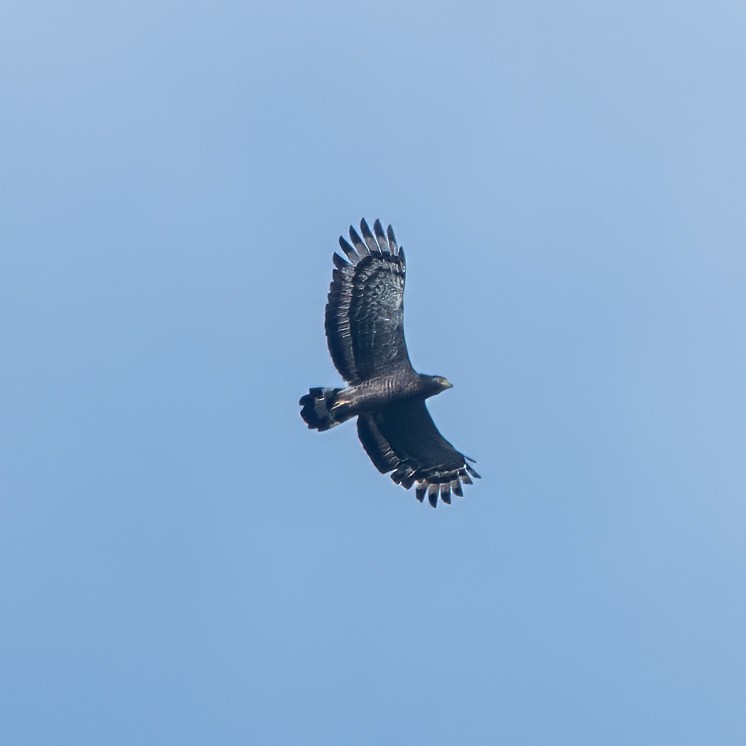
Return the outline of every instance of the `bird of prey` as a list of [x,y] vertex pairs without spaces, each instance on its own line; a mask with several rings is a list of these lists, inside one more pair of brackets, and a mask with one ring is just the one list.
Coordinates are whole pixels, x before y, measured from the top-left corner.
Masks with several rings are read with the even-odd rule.
[[414,485],[417,499],[422,502],[426,496],[434,508],[439,500],[450,505],[452,493],[462,497],[462,483],[472,484],[472,477],[480,478],[469,462],[475,463],[454,448],[438,431],[426,407],[426,399],[453,386],[443,376],[418,374],[411,365],[403,331],[403,298],[406,270],[404,250],[398,245],[391,225],[385,233],[379,220],[375,220],[373,232],[364,219],[360,225],[362,237],[352,226],[349,232],[351,243],[340,236],[339,243],[345,256],[333,254],[334,269],[325,314],[325,325],[328,347],[335,366],[348,385],[344,388],[312,388],[300,399],[301,415],[309,428],[324,431],[356,416],[359,441],[380,473],[392,472],[391,478],[407,490]]

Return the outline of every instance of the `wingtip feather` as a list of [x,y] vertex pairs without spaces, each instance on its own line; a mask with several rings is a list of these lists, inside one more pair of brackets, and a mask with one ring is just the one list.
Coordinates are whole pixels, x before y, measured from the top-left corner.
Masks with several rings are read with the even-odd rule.
[[394,231],[391,225],[388,225],[387,230],[387,235],[389,246],[393,249],[395,253],[398,253],[398,246]]
[[434,508],[437,506],[437,502],[439,491],[439,485],[430,483],[427,494],[430,505]]
[[474,470],[469,464],[465,464],[466,469],[471,476],[475,477],[473,478],[481,479],[481,475]]
[[349,231],[350,238],[354,247],[360,255],[362,257],[366,256],[370,253],[367,246],[353,226],[350,226]]
[[365,218],[361,220],[360,226],[362,233],[364,239],[370,253],[381,255],[382,252]]
[[382,225],[380,219],[376,219],[374,226],[374,231],[376,240],[381,250],[389,253],[393,253],[393,248],[389,244]]

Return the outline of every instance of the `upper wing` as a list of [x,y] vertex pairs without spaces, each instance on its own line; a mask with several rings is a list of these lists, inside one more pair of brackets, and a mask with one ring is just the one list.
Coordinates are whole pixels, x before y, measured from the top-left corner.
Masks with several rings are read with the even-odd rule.
[[326,308],[325,327],[330,354],[336,367],[346,381],[353,383],[373,377],[395,366],[410,364],[403,331],[403,299],[406,266],[404,252],[398,245],[390,225],[385,235],[379,219],[374,224],[375,237],[364,219],[361,224],[362,239],[351,226],[350,231],[352,246],[341,236],[339,241],[348,261],[335,252],[333,259],[335,265]]
[[438,431],[428,411],[424,399],[417,398],[400,400],[387,405],[375,412],[358,416],[358,435],[366,451],[376,467],[383,473],[393,470],[392,479],[407,489],[416,483],[416,498],[422,502],[426,492],[431,505],[435,508],[439,493],[442,502],[451,503],[451,492],[462,497],[461,483],[472,484],[471,476],[479,478],[475,470],[467,463],[469,459],[455,449]]

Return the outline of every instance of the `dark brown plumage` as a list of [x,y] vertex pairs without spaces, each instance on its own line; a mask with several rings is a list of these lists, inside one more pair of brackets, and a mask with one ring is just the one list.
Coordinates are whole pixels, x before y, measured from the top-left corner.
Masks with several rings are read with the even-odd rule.
[[403,299],[406,271],[405,253],[398,245],[391,226],[385,231],[377,219],[372,232],[364,219],[360,225],[362,236],[350,227],[350,243],[341,236],[339,242],[346,259],[335,252],[333,258],[335,267],[326,307],[325,326],[329,350],[335,366],[348,384],[348,388],[313,388],[300,399],[301,415],[310,428],[324,431],[356,416],[359,438],[375,466],[383,473],[392,472],[392,479],[407,489],[414,485],[417,499],[422,501],[426,495],[434,508],[439,497],[445,503],[451,503],[451,494],[462,495],[462,484],[472,484],[471,477],[479,477],[464,455],[456,450],[438,431],[426,407],[425,399],[452,386],[444,377],[419,374],[411,367],[403,330]]

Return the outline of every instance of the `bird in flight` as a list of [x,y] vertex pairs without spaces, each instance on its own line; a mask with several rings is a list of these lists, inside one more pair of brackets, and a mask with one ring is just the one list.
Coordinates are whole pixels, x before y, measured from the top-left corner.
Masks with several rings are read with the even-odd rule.
[[475,462],[454,448],[438,431],[426,406],[426,399],[453,386],[443,376],[418,374],[411,365],[403,331],[403,299],[406,271],[405,251],[398,245],[391,225],[385,233],[379,219],[374,222],[373,232],[363,219],[360,225],[362,236],[351,226],[349,232],[351,243],[340,236],[339,243],[345,256],[333,254],[334,269],[325,314],[325,327],[329,350],[335,366],[348,385],[344,388],[312,388],[300,399],[301,415],[309,427],[323,432],[356,416],[358,436],[369,457],[381,473],[392,472],[391,480],[408,490],[414,485],[416,498],[422,502],[425,496],[434,508],[439,500],[450,505],[452,494],[463,496],[462,484],[472,484],[471,477],[480,478],[469,462]]

